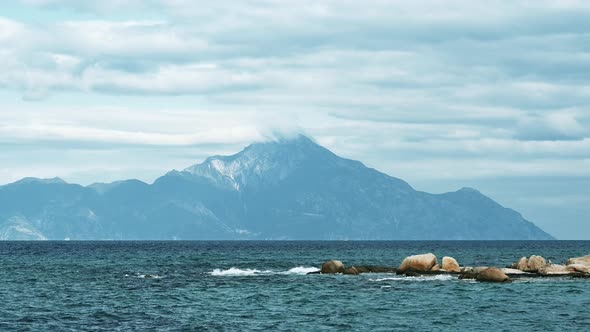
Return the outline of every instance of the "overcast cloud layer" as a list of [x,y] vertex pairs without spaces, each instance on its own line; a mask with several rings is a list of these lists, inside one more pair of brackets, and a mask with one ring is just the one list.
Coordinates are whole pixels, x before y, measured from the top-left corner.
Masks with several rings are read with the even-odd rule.
[[293,1],[116,1],[23,0],[0,4],[0,159],[0,183],[8,183],[25,176],[54,177],[84,184],[135,177],[150,182],[168,170],[184,168],[211,154],[235,153],[251,141],[266,139],[280,133],[304,132],[342,156],[352,158],[407,181],[422,191],[442,192],[470,185],[513,208],[559,238],[588,238],[590,231],[590,66],[590,2],[586,1]]

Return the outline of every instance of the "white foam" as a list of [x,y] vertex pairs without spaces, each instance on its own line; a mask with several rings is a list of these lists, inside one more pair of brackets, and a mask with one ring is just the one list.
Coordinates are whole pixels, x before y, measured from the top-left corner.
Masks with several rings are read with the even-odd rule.
[[241,269],[233,267],[231,268],[226,270],[216,269],[209,273],[213,276],[251,276],[269,274],[273,274],[273,271],[262,271],[254,269]]
[[306,275],[307,273],[320,271],[318,268],[312,267],[299,266],[292,268],[287,271],[258,270],[256,269],[241,269],[233,267],[229,269],[224,270],[220,269],[216,269],[208,273],[213,276],[248,276],[271,275]]
[[321,271],[317,268],[313,267],[309,267],[299,266],[300,267],[296,267],[292,268],[283,274],[292,274],[305,275],[312,272],[316,272]]
[[152,274],[140,274],[136,277],[144,279],[162,279],[163,277],[158,275]]
[[136,273],[136,274],[132,276],[128,274],[125,274],[124,277],[131,277],[145,279],[161,279],[164,277],[154,274],[142,274]]

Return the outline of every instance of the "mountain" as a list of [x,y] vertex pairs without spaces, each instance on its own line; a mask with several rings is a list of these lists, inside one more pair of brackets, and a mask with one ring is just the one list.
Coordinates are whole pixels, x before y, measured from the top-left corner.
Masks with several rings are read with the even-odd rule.
[[70,239],[74,240],[101,239],[133,240],[138,239],[314,239],[327,240],[370,239],[429,240],[433,239],[464,240],[499,239],[544,240],[553,238],[511,209],[505,208],[476,190],[468,188],[446,194],[431,194],[414,190],[407,182],[365,166],[360,162],[339,157],[303,135],[293,138],[252,144],[233,156],[213,156],[203,162],[180,171],[174,170],[159,178],[152,184],[131,180],[94,184],[86,187],[68,183],[58,178],[47,180],[28,178],[0,187],[0,240],[19,240]]

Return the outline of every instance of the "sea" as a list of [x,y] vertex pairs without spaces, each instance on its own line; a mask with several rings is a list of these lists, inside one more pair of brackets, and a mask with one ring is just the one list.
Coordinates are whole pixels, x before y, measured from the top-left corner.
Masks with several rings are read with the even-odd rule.
[[397,266],[408,255],[432,252],[440,259],[450,255],[466,266],[507,266],[524,256],[541,255],[555,263],[564,263],[568,258],[590,254],[590,241],[277,241],[240,241],[100,242],[51,241],[47,242],[0,242],[0,331],[397,331],[590,331],[590,279],[550,278],[520,279],[504,284],[484,283],[447,276],[406,277],[393,274],[332,275],[306,274],[318,270],[324,261],[335,259],[341,260],[347,265],[372,265]]

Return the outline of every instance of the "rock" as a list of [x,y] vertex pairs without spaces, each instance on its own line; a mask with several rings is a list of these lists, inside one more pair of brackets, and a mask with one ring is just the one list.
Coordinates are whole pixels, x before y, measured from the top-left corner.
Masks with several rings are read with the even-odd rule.
[[361,266],[355,265],[354,267],[356,268],[359,273],[395,273],[397,268],[393,267],[381,266],[365,265]]
[[526,271],[528,268],[528,262],[526,257],[522,257],[516,265],[516,269],[523,271]]
[[538,270],[538,273],[542,275],[566,275],[570,273],[570,272],[564,265],[552,264]]
[[324,274],[328,274],[343,273],[345,269],[345,268],[344,264],[340,261],[336,260],[326,261],[322,266],[321,273]]
[[395,273],[397,269],[395,267],[379,266],[368,266],[370,272],[377,273]]
[[494,267],[491,267],[484,270],[477,274],[476,280],[478,281],[487,282],[505,282],[510,281],[510,278],[503,272],[499,269]]
[[461,279],[475,279],[480,272],[488,268],[486,267],[465,267],[461,269],[461,275],[458,277]]
[[542,256],[532,255],[528,260],[528,265],[527,263],[528,268],[527,271],[533,272],[537,272],[538,270],[547,266],[546,260]]
[[590,255],[587,255],[587,256],[572,258],[568,259],[566,265],[579,264],[585,265],[590,267]]
[[530,273],[522,271],[522,270],[510,268],[502,268],[501,271],[508,275],[526,275],[530,274]]
[[401,274],[408,272],[426,272],[431,270],[437,263],[437,259],[435,255],[431,253],[427,253],[429,254],[425,254],[410,256],[405,258],[402,263],[398,268],[397,272]]
[[368,273],[372,271],[368,268],[370,267],[364,266],[354,266],[358,273]]
[[441,269],[439,265],[437,264],[433,266],[430,271],[433,271],[438,272],[436,271],[441,271]]
[[446,256],[442,258],[442,269],[443,269],[448,272],[454,272],[458,273],[462,271],[458,263],[455,259],[451,257]]
[[590,273],[590,266],[587,266],[583,264],[570,264],[565,268],[569,271],[573,272]]
[[473,273],[478,273],[488,268],[487,266],[479,266],[477,267],[463,267],[461,270],[462,273],[472,272]]
[[359,273],[359,271],[353,266],[349,268],[347,268],[345,269],[343,273],[343,274],[348,275],[358,275]]

